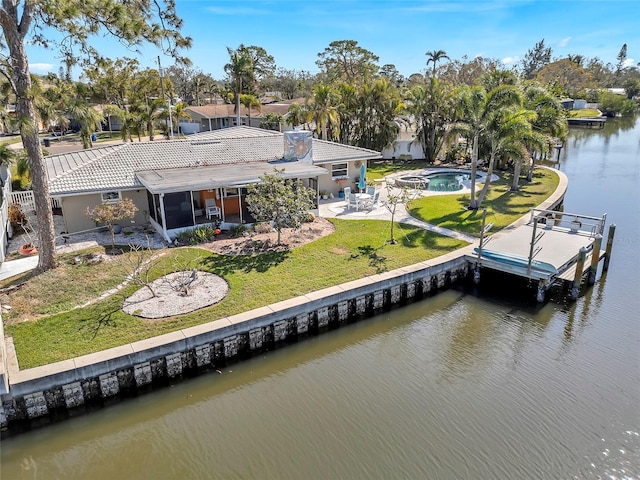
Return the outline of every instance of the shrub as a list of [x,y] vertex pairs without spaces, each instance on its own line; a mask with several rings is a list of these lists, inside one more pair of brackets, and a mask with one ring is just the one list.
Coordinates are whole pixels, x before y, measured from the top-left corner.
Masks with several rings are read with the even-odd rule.
[[259,222],[254,225],[254,231],[259,234],[262,234],[271,232],[272,228],[268,223],[263,222]]
[[247,228],[243,225],[235,225],[231,227],[229,231],[232,238],[236,238],[241,236],[245,234],[247,230]]
[[8,218],[12,228],[16,231],[22,231],[24,226],[27,222],[27,218],[25,214],[22,209],[21,204],[14,203],[9,206],[8,211]]
[[315,219],[315,215],[311,212],[307,212],[304,218],[303,219],[303,223],[313,223]]

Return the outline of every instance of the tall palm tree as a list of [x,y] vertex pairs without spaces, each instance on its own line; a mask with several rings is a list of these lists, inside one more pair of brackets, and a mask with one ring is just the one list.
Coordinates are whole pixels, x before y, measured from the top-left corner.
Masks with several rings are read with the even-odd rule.
[[432,78],[435,78],[436,70],[437,63],[445,59],[449,60],[449,58],[444,50],[435,50],[426,52],[427,60],[427,66],[431,63],[433,64],[432,73]]
[[429,81],[429,86],[423,85],[414,85],[407,94],[406,106],[407,110],[414,119],[416,126],[416,136],[422,146],[425,158],[428,163],[435,162],[447,136],[448,127],[455,119],[455,103],[449,87],[432,77]]
[[458,108],[458,121],[451,127],[451,133],[465,135],[472,143],[471,166],[471,185],[469,209],[477,210],[478,202],[475,196],[476,181],[478,162],[478,155],[480,144],[486,135],[488,129],[492,128],[494,117],[500,114],[500,109],[519,104],[520,100],[520,94],[514,86],[502,85],[488,92],[481,86],[471,87],[465,86],[461,87],[457,94]]
[[233,50],[227,46],[227,50],[231,60],[223,68],[232,81],[235,106],[236,121],[236,125],[240,125],[240,98],[243,88],[243,82],[249,80],[250,80],[253,70],[253,66],[251,58],[247,53],[246,50],[240,49]]
[[386,78],[380,77],[372,83],[360,85],[358,96],[357,122],[354,130],[354,142],[356,146],[381,151],[395,141],[400,130],[400,126],[397,120],[404,107],[401,98],[396,89],[392,87]]
[[488,191],[496,160],[498,156],[505,156],[519,161],[526,154],[525,139],[531,138],[532,132],[531,122],[535,119],[536,113],[516,105],[503,108],[498,108],[488,121],[488,127],[485,131],[485,139],[489,149],[489,161],[484,185],[478,196],[476,208],[480,207]]
[[339,120],[338,111],[335,106],[336,98],[333,88],[329,85],[317,84],[313,89],[312,96],[307,105],[309,109],[311,117],[316,125],[316,131],[320,131],[322,140],[328,140],[328,131],[330,126],[333,138],[339,130]]
[[[536,112],[536,118],[533,123],[533,127],[534,131],[547,137],[546,146],[556,139],[562,143],[567,138],[568,126],[565,112],[558,100],[545,88],[539,84],[535,83],[531,83],[526,86],[524,90],[524,99],[526,107]],[[527,171],[527,181],[531,181],[535,164],[535,160],[538,155],[544,153],[540,150],[534,150],[531,150],[531,160],[530,165]]]
[[251,107],[256,108],[259,113],[262,109],[262,106],[258,98],[253,95],[248,94],[240,95],[240,103],[247,109],[248,117],[248,125],[251,126],[250,120],[251,118]]
[[357,120],[357,114],[359,107],[359,96],[358,91],[353,84],[342,82],[337,87],[337,91],[339,98],[339,103],[337,107],[340,126],[339,142],[345,144],[353,144],[355,141],[354,136]]
[[184,102],[178,102],[173,108],[173,115],[172,120],[177,122],[179,128],[180,120],[183,119],[190,121],[192,119],[191,115],[188,110],[186,110],[189,106]]

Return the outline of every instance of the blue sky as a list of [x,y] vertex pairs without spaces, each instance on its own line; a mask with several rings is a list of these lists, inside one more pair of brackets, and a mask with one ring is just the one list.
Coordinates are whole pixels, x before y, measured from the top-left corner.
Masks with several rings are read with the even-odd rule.
[[[195,67],[217,79],[224,78],[223,66],[228,60],[226,47],[236,48],[240,43],[264,47],[279,67],[317,72],[316,57],[334,40],[356,40],[360,45],[379,56],[379,65],[392,64],[405,76],[425,70],[426,51],[443,49],[451,59],[480,56],[502,60],[507,67],[517,62],[542,38],[552,49],[553,57],[564,57],[569,54],[580,54],[589,58],[600,57],[603,61],[614,63],[623,43],[628,43],[628,59],[635,64],[640,60],[640,0],[496,0],[492,1],[472,0],[400,0],[392,1],[378,0],[266,1],[176,0],[178,13],[184,20],[183,34],[193,37],[193,47],[188,53]],[[138,55],[121,47],[112,39],[97,38],[93,44],[110,57],[126,56],[138,58],[143,67],[156,66],[158,50],[145,46]],[[55,53],[29,48],[28,52],[33,73],[57,72],[59,65]],[[162,58],[163,66],[171,65],[170,59]]]

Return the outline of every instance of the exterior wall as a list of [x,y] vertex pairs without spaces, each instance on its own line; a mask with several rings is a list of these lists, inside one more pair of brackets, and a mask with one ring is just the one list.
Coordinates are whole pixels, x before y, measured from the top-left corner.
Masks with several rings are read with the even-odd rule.
[[419,141],[407,140],[396,140],[392,146],[386,148],[381,152],[384,159],[424,159],[424,152],[422,146]]
[[333,180],[331,174],[332,169],[330,164],[315,164],[318,166],[328,170],[329,174],[318,176],[318,188],[320,192],[324,191],[328,194],[332,193],[337,198],[339,193],[345,187],[351,187],[353,189],[360,172],[360,166],[356,167],[354,162],[348,162],[348,179],[344,182],[339,183]]
[[191,135],[189,134],[199,133],[201,130],[201,124],[198,122],[179,122],[179,128],[181,133],[185,135]]
[[153,384],[192,375],[221,366],[242,356],[278,346],[297,339],[370,316],[385,309],[410,302],[444,289],[466,277],[471,270],[461,251],[441,257],[437,265],[422,263],[372,276],[194,327],[89,355],[23,371],[13,371],[9,364],[10,394],[0,396],[0,428],[10,428],[13,421],[37,419],[61,410],[79,410],[92,402],[150,388]]
[[[101,204],[101,198],[100,194],[87,194],[80,195],[61,197],[63,216],[67,233],[75,233],[96,228],[95,222],[94,222],[86,216],[87,207],[92,208]],[[122,192],[122,198],[131,198],[139,209],[134,218],[135,223],[143,224],[147,223],[147,216],[149,208],[145,189],[139,189],[141,190],[127,191]],[[124,222],[131,222],[127,218]]]

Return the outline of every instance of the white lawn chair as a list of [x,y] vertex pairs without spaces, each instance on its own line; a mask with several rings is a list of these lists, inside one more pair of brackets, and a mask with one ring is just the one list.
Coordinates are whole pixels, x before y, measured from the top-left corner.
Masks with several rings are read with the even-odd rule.
[[348,209],[351,209],[353,207],[355,207],[356,211],[358,210],[358,200],[355,194],[349,194],[348,199],[348,205],[347,203]]
[[221,216],[221,212],[220,208],[216,205],[215,200],[215,199],[210,198],[205,200],[205,207],[207,219],[211,220],[213,216],[219,219]]
[[372,198],[375,194],[376,190],[375,186],[368,186],[366,189],[366,193],[372,196]]
[[349,197],[351,193],[351,187],[346,187],[343,189],[344,195],[345,202],[347,203],[348,206],[349,201]]

